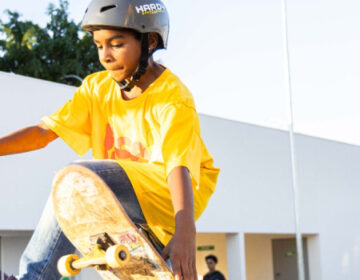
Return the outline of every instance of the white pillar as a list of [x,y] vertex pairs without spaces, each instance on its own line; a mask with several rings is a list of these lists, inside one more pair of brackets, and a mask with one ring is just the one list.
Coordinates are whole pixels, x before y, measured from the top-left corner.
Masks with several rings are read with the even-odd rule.
[[308,236],[307,239],[307,248],[308,254],[307,252],[308,257],[309,269],[310,279],[322,280],[321,263],[320,241],[320,239],[319,235],[316,235],[312,236]]
[[246,272],[245,249],[245,244],[244,233],[236,233],[232,234],[226,234],[227,253],[228,275],[229,279],[246,280]]

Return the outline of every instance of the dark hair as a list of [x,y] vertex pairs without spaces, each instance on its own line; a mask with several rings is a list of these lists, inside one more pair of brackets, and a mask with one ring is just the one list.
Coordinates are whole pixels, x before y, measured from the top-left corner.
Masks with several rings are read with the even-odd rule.
[[[141,41],[142,34],[139,32],[133,29],[123,28],[117,28],[117,30],[121,30],[126,31],[130,33],[134,36],[136,40]],[[158,45],[156,47],[153,51],[152,53],[159,49],[164,48],[164,44],[161,36],[157,33],[156,33],[158,41]],[[148,32],[147,35],[149,34]]]
[[216,256],[214,255],[209,255],[205,257],[205,260],[212,259],[217,265],[218,261],[218,260]]
[[133,29],[122,28],[122,30],[123,30],[127,32],[132,33],[132,34],[135,38],[136,40],[141,41],[141,33]]

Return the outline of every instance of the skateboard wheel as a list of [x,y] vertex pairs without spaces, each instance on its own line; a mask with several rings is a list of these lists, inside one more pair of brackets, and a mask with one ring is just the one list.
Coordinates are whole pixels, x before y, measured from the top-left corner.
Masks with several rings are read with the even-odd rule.
[[70,254],[72,255],[66,255],[61,257],[58,261],[57,266],[59,273],[63,276],[67,277],[76,275],[82,270],[80,269],[75,269],[72,267],[72,263],[80,258],[76,255],[74,254]]
[[128,262],[130,258],[130,254],[129,251],[126,246],[122,245],[116,245],[109,247],[106,251],[106,261],[109,266],[113,268],[118,268],[124,265]]

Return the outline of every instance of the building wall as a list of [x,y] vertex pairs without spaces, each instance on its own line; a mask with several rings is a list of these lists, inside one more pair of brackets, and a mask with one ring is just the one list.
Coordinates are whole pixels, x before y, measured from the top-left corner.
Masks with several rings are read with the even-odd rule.
[[247,280],[274,280],[274,273],[272,259],[272,250],[271,243],[272,237],[265,235],[254,235],[248,234],[245,238],[246,267],[246,272]]
[[[294,212],[291,177],[289,140],[286,132],[203,115],[200,115],[203,138],[215,160],[215,165],[221,168],[217,189],[203,215],[197,223],[197,228],[200,233],[228,233],[232,234],[259,233],[289,234],[295,232]],[[302,135],[296,135],[295,140],[299,173],[299,195],[301,223],[301,230],[307,234],[319,234],[319,240],[315,242],[319,248],[318,261],[309,266],[322,277],[315,280],[352,279],[360,277],[359,255],[360,245],[360,223],[356,222],[360,207],[358,200],[360,196],[360,171],[359,167],[360,147]],[[0,217],[0,231],[21,231],[34,229],[51,188],[51,182],[56,170],[79,157],[59,139],[53,142],[45,149],[28,154],[0,157],[0,211],[7,214]],[[38,123],[42,116],[51,113],[73,95],[74,88],[48,82],[0,72],[0,83],[2,84],[0,108],[0,135],[4,135],[18,128]],[[237,258],[230,263],[245,265]]]
[[[222,168],[217,189],[206,210],[198,223],[198,229],[205,232],[273,233],[280,234],[295,233],[294,210],[291,177],[291,166],[288,134],[283,131],[250,125],[202,115],[201,120],[203,136],[218,165]],[[360,239],[360,223],[355,223],[360,207],[358,203],[360,178],[359,166],[360,156],[360,147],[297,134],[295,138],[297,156],[301,229],[304,234],[319,234],[318,246],[320,251],[318,262],[309,267],[322,279],[353,279],[360,276],[359,257],[358,251]]]
[[[273,252],[272,241],[276,239],[294,239],[294,243],[296,236],[293,234],[255,234],[249,233],[245,235],[246,270],[246,280],[273,280],[275,275],[274,268]],[[320,262],[319,256],[320,254],[320,249],[317,242],[320,237],[317,235],[305,235],[303,241],[305,242],[303,245],[305,249],[305,245],[308,250],[304,250],[304,263],[309,264],[309,279],[321,279]]]
[[[8,215],[2,215],[0,221],[0,230],[33,230],[40,216],[50,191],[52,180],[54,175],[57,170],[78,157],[73,151],[64,144],[61,140],[57,139],[45,149],[33,152],[4,157],[0,157],[0,175],[2,179],[0,183],[0,209],[1,213],[8,213]],[[74,91],[73,87],[63,85],[6,73],[0,72],[0,82],[2,86],[0,93],[1,100],[0,105],[0,135],[3,136],[15,130],[28,126],[34,125],[39,123],[42,116],[50,114],[68,99],[69,99]]]

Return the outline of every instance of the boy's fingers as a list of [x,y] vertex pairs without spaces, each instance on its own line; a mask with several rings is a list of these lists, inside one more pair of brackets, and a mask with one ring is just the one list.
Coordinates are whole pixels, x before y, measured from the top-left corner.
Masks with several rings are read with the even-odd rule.
[[183,269],[183,274],[184,280],[197,280],[197,277],[196,268],[194,269],[193,265],[191,264],[193,263],[186,265],[186,269]]
[[194,262],[193,260],[191,264],[191,268],[193,272],[193,274],[194,280],[197,280],[197,272],[195,259]]
[[192,267],[194,278],[194,280],[197,280],[198,279],[196,265],[193,261],[192,266]]
[[173,270],[175,275],[175,280],[197,280],[197,276],[196,267],[194,263],[192,262],[186,262],[186,261],[182,263],[180,262],[179,261],[177,266],[173,266]]
[[191,271],[189,266],[188,266],[187,262],[183,264],[183,268],[182,270],[184,279],[186,280],[190,279],[188,280],[192,280],[193,279],[192,275],[192,271]]
[[175,280],[182,280],[182,272],[181,267],[179,262],[177,262],[173,264],[173,271],[175,276]]

